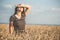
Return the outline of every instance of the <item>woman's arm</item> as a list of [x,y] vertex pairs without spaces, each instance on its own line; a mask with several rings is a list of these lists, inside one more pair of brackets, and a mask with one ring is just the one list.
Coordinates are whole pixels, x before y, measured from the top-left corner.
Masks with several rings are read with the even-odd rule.
[[29,5],[25,5],[26,10],[25,8],[25,14],[27,15],[30,10],[30,6]]
[[11,33],[12,34],[14,30],[13,21],[14,21],[14,17],[12,15],[9,20],[9,33]]
[[10,22],[9,25],[9,33],[11,33],[12,34],[14,29],[13,24],[13,22]]
[[27,15],[30,9],[30,6],[28,5],[21,4],[21,7],[24,7],[24,11],[26,15]]

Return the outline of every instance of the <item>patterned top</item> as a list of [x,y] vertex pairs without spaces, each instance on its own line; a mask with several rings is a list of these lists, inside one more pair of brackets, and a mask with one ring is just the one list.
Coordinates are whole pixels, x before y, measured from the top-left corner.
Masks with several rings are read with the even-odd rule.
[[10,22],[14,21],[13,22],[13,25],[15,29],[17,28],[21,29],[25,29],[25,15],[26,17],[25,13],[22,13],[21,16],[21,18],[19,19],[15,17],[17,16],[13,15],[10,17]]

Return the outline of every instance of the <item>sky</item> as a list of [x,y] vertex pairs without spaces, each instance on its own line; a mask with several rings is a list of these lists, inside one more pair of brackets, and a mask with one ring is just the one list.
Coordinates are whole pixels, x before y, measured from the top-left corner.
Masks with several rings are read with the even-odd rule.
[[26,24],[47,24],[56,25],[60,25],[60,0],[0,0],[0,23],[9,23],[9,19],[12,14],[14,13],[14,9],[16,4],[21,4],[30,5],[31,7],[30,11],[26,17],[25,22],[26,20]]

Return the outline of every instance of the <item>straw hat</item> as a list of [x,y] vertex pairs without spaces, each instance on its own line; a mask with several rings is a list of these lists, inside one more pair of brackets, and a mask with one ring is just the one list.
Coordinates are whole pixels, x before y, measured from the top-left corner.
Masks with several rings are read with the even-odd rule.
[[16,7],[23,7],[25,5],[23,4],[16,4]]

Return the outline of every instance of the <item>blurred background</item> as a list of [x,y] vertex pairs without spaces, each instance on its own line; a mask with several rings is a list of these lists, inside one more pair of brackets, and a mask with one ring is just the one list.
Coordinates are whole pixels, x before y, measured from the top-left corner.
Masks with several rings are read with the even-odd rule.
[[9,23],[9,19],[11,15],[13,15],[16,3],[17,4],[24,4],[32,6],[31,7],[30,11],[26,17],[25,21],[26,19],[26,24],[40,24],[44,25],[42,24],[51,25],[60,25],[60,0],[0,0],[0,23]]

